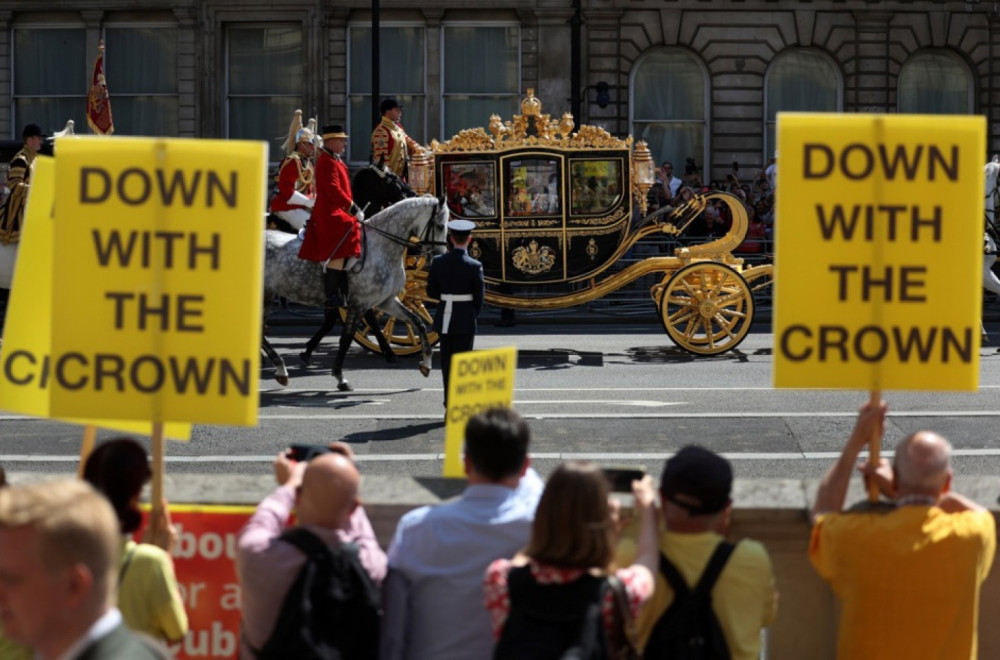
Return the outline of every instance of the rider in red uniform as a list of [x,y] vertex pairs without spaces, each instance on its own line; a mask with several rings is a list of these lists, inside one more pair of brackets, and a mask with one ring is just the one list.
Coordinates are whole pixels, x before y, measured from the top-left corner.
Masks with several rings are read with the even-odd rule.
[[324,126],[322,133],[324,144],[320,150],[315,172],[317,199],[298,256],[303,259],[324,263],[324,283],[328,308],[340,308],[347,293],[347,278],[344,269],[345,258],[360,256],[360,222],[364,220],[364,213],[353,201],[348,170],[341,157],[346,148],[348,136],[340,125]]
[[315,201],[314,168],[312,162],[314,151],[314,131],[302,126],[302,110],[296,110],[289,131],[288,137],[284,145],[286,156],[281,162],[277,178],[278,190],[270,204],[270,211],[285,220],[297,230],[302,229],[308,219]]

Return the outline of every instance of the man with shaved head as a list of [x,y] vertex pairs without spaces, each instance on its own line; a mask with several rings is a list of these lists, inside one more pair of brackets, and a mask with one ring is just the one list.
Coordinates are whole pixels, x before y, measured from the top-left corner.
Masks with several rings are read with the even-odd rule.
[[279,454],[274,463],[274,471],[279,487],[261,503],[238,537],[237,570],[242,590],[241,658],[255,658],[271,637],[287,594],[307,562],[306,554],[282,537],[294,507],[298,525],[317,537],[331,549],[349,545],[356,550],[362,566],[375,584],[380,584],[387,571],[386,557],[379,544],[359,498],[361,477],[353,461],[353,454],[348,445],[334,442],[331,453],[321,453],[310,460],[294,461],[285,453]]
[[841,605],[837,658],[935,658],[976,659],[980,587],[989,572],[996,548],[995,524],[992,512],[952,490],[951,443],[935,432],[917,431],[897,445],[892,465],[883,458],[879,466],[858,466],[866,481],[873,480],[892,504],[878,510],[842,512],[851,475],[864,446],[884,433],[886,409],[884,402],[877,406],[867,405],[861,410],[854,430],[839,459],[821,480],[814,506],[810,558],[819,575],[828,582]]

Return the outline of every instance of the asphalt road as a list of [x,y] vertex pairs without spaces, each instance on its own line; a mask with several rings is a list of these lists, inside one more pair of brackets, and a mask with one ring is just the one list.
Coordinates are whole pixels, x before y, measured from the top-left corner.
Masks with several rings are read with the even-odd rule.
[[[739,478],[819,476],[838,452],[867,393],[858,391],[772,389],[772,335],[753,331],[736,352],[709,358],[690,356],[674,346],[657,323],[617,321],[578,325],[570,323],[531,323],[503,329],[486,324],[477,341],[477,349],[515,345],[519,352],[514,406],[531,422],[535,462],[544,474],[564,458],[591,458],[605,464],[645,466],[658,474],[663,458],[687,443],[702,443],[732,459]],[[321,443],[340,438],[352,443],[367,473],[439,476],[444,432],[440,372],[422,378],[414,356],[393,367],[357,346],[352,347],[345,370],[356,390],[339,393],[329,371],[334,342],[315,354],[313,366],[306,368],[295,358],[304,340],[301,329],[290,327],[272,342],[288,361],[292,379],[287,388],[276,384],[269,366],[261,369],[259,425],[255,428],[195,426],[191,443],[168,443],[168,469],[173,472],[216,473],[265,473],[277,451],[293,442]],[[966,475],[1000,474],[1000,446],[994,429],[1000,415],[1000,355],[992,344],[980,350],[981,384],[977,393],[886,392],[890,412],[885,451],[914,429],[932,428],[948,436],[955,446],[957,472]],[[73,472],[82,430],[77,426],[0,413],[0,462],[12,471]],[[994,338],[1000,338],[1000,328],[990,328]]]

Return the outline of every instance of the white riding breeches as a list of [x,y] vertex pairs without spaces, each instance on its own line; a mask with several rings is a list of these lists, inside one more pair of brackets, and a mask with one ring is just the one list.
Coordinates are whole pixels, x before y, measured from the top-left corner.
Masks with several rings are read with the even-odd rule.
[[275,214],[289,223],[297,230],[301,230],[310,216],[310,211],[305,209],[292,209],[288,210],[276,211]]

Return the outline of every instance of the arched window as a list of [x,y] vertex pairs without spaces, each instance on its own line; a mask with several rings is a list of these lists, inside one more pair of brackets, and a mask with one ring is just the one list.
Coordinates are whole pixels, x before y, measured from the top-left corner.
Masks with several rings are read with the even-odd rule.
[[971,72],[964,62],[955,54],[944,50],[918,52],[906,60],[899,74],[897,86],[897,105],[899,113],[942,114],[971,114],[974,110],[973,85]]
[[665,161],[673,162],[675,174],[680,177],[686,173],[686,159],[693,158],[700,172],[707,156],[706,129],[708,98],[705,69],[691,54],[679,49],[656,49],[642,56],[633,68],[630,88],[632,97],[630,101],[632,133],[637,140],[646,140],[657,166]]
[[776,142],[776,117],[779,112],[835,112],[842,109],[842,98],[843,80],[840,72],[831,59],[819,51],[804,49],[793,49],[781,53],[772,61],[765,74],[765,131],[764,158],[768,158],[774,154]]

